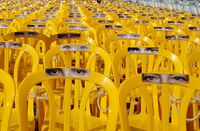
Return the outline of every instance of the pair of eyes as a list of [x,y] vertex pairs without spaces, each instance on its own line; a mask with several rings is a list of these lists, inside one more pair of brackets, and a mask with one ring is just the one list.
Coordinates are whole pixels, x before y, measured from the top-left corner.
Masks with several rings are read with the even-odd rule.
[[142,16],[153,16],[150,14],[142,14]]
[[59,33],[58,38],[80,38],[81,37],[80,34],[60,34]]
[[148,21],[136,21],[135,24],[143,24],[148,23]]
[[106,16],[106,14],[102,14],[98,13],[100,14],[96,14],[93,16]]
[[170,27],[165,27],[165,29],[172,30],[174,29]]
[[[187,76],[183,76],[171,75],[173,76],[169,76],[168,79],[169,84],[170,82],[174,83],[178,82],[176,83],[181,82],[187,82],[188,80]],[[158,83],[162,81],[160,76],[158,75],[146,75],[148,76],[143,76],[143,81],[150,82],[158,82]]]
[[28,25],[28,27],[46,27],[43,25]]
[[[13,47],[18,48],[16,47],[21,47],[21,43],[9,43],[9,46],[7,46],[12,48]],[[6,43],[2,42],[0,42],[0,47],[6,47]]]
[[49,18],[55,18],[57,16],[52,15],[54,16],[50,15],[47,15],[44,17]]
[[153,29],[162,29],[173,30],[173,28],[169,27],[156,27]]
[[32,20],[32,22],[47,22],[44,20]]
[[113,21],[99,21],[99,23],[113,23]]
[[187,39],[185,38],[189,39],[189,36],[166,36],[167,39]]
[[6,24],[0,24],[0,27],[4,27],[8,28],[8,25]]
[[140,35],[119,35],[120,38],[136,38],[140,37]]
[[128,16],[128,14],[119,13],[116,15]]
[[[147,48],[146,47],[145,52],[150,52],[155,53],[153,52],[158,52],[158,49],[156,48]],[[139,48],[133,48],[128,50],[130,51],[128,52],[141,52],[141,49]]]
[[123,15],[118,16],[121,18],[133,18],[131,16]]
[[74,17],[72,18],[81,17],[81,15],[80,15],[69,15],[69,17]]
[[68,20],[65,22],[69,22],[76,23],[81,22],[78,20]]
[[163,17],[154,17],[157,19],[162,20],[166,18]]
[[122,28],[122,26],[118,26],[106,25],[105,27],[110,29],[121,28]]
[[87,29],[87,27],[81,26],[70,26],[70,28],[75,29]]
[[66,46],[61,47],[64,49],[68,49],[68,50],[76,48],[75,49],[79,48],[77,49],[85,50],[89,48],[86,46],[75,47],[71,46],[66,45]]
[[[56,68],[54,69],[50,69],[46,70],[46,73],[50,76],[64,76],[65,73],[64,72],[68,70],[58,69],[60,68]],[[87,71],[82,69],[71,69],[70,72],[69,76],[72,75],[83,75],[87,73]]]
[[198,28],[196,27],[189,27],[190,30],[198,30]]
[[12,22],[14,20],[10,19],[0,19],[0,21],[5,22]]
[[175,23],[179,24],[183,24],[185,22],[178,22],[170,21],[167,23],[171,24],[175,24]]
[[93,16],[93,18],[104,18],[106,16],[99,15],[95,15],[97,16]]
[[70,13],[70,15],[82,15],[79,13]]
[[166,36],[166,39],[189,39],[189,36]]
[[38,34],[35,32],[26,32],[28,33],[24,32],[17,32],[16,31],[15,36],[36,36]]

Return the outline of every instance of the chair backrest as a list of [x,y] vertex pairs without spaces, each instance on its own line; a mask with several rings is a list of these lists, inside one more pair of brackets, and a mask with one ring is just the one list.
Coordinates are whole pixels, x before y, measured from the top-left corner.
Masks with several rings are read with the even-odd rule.
[[[90,70],[93,71],[101,73],[108,77],[110,77],[111,67],[112,66],[111,59],[108,53],[104,50],[102,48],[87,44],[82,44],[78,43],[80,44],[69,44],[57,45],[49,50],[45,56],[44,61],[44,66],[45,68],[54,67],[62,67],[73,68],[71,67],[80,68],[85,68]],[[75,84],[76,88],[74,90],[74,109],[78,108],[79,98],[83,94],[79,91],[84,89],[84,87],[80,86],[82,82],[77,80],[75,80]],[[54,81],[56,85],[62,85],[62,83],[57,81],[58,82]],[[59,88],[61,87],[57,87],[55,88]]]
[[[126,34],[132,33],[132,31],[128,28],[124,26],[117,22],[116,24],[112,23],[102,25],[96,24],[93,26],[97,31],[98,45],[99,47],[103,47],[105,50],[107,45],[105,45],[109,39],[116,35],[117,34],[124,34],[122,33]],[[99,21],[101,21],[100,19]],[[98,25],[100,26],[97,26]]]
[[[162,72],[168,70],[166,71],[178,72],[182,73],[183,71],[183,65],[179,58],[174,54],[171,52],[161,48],[155,47],[144,46],[145,49],[149,49],[150,51],[152,48],[152,52],[140,53],[135,53],[133,50],[133,52],[130,50],[140,49],[137,47],[132,47],[124,48],[120,50],[114,55],[112,64],[113,63],[112,67],[113,71],[114,79],[116,86],[119,87],[120,85],[120,75],[122,75],[124,73],[120,70],[124,68],[126,70],[124,74],[127,80],[128,77],[141,73],[152,71]],[[123,59],[127,62],[121,63],[119,63],[123,61],[122,59]],[[127,63],[124,65],[122,64]]]
[[3,99],[1,104],[2,111],[1,114],[2,112],[1,121],[1,125],[0,129],[6,131],[10,130],[9,129],[9,123],[11,116],[12,110],[15,94],[15,85],[13,80],[11,76],[6,72],[1,69],[0,70],[0,74],[1,80],[0,78],[0,83],[3,84],[3,90],[4,90],[2,95],[4,95],[0,97]]
[[47,26],[47,23],[37,23],[29,22],[28,24],[24,25],[23,29],[21,29],[22,31],[27,30],[25,31],[29,31],[41,33],[47,34],[46,33],[48,29],[46,26]]
[[[18,94],[18,103],[17,105],[19,110],[20,124],[20,130],[28,130],[28,125],[27,104],[27,96],[29,91],[34,85],[38,83],[60,78],[67,79],[67,82],[71,82],[71,79],[76,79],[90,82],[101,86],[105,89],[108,94],[109,98],[109,103],[110,109],[108,115],[106,126],[106,130],[108,131],[112,131],[116,130],[116,125],[118,117],[118,93],[116,88],[112,82],[111,80],[110,80],[106,77],[100,74],[95,72],[91,72],[81,69],[53,68],[49,68],[51,69],[46,69],[46,73],[45,71],[35,73],[30,75],[21,83]],[[68,86],[65,88],[64,95],[64,128],[65,131],[70,130],[70,125],[71,103],[71,89],[69,85],[72,83],[66,83]],[[51,86],[45,86],[49,99],[50,107],[50,115],[49,130],[53,131],[54,129],[55,131],[56,108],[55,101],[53,97],[52,90]],[[90,86],[86,87],[85,86],[85,90],[83,94],[83,98],[81,100],[80,106],[79,117],[75,118],[79,120],[79,126],[77,127],[80,131],[85,129],[84,124],[84,114],[88,97],[88,93],[90,92],[91,88]],[[69,74],[67,73],[69,70]]]
[[[74,67],[79,68],[84,68],[97,71],[97,70],[93,69],[97,67],[91,67],[93,66],[93,63],[96,63],[96,66],[99,64],[103,65],[103,72],[100,73],[102,73],[108,77],[110,76],[111,66],[111,59],[109,55],[106,51],[101,48],[94,45],[84,44],[79,44],[75,45],[68,43],[70,44],[57,45],[49,50],[45,56],[44,59],[44,65],[47,69],[47,67],[52,67],[53,65],[52,66],[53,59],[55,59],[56,55],[60,54],[63,62],[63,66],[66,67],[72,67],[72,65],[70,64],[75,58],[75,63]],[[94,62],[94,61],[96,56],[100,56],[100,60],[101,58],[103,63],[101,63],[98,61]],[[86,62],[83,67],[80,61],[86,61]],[[71,53],[71,57],[69,57],[69,54],[67,55],[64,54],[67,53]],[[84,55],[85,55],[85,58],[80,58]],[[89,54],[85,54],[86,53],[91,53]],[[74,57],[73,55],[74,53]],[[60,56],[56,56],[58,57]],[[58,59],[60,58],[56,58]]]
[[171,35],[165,35],[164,39],[166,40],[162,41],[162,38],[160,42],[157,41],[159,45],[157,46],[162,47],[174,53],[183,61],[187,58],[188,54],[192,52],[190,51],[193,50],[198,47],[198,41],[200,41],[196,38],[192,38],[190,35],[186,34],[177,34],[179,35],[173,34],[169,34]]
[[149,38],[145,36],[138,34],[116,34],[118,35],[114,35],[110,37],[110,38],[106,40],[105,46],[105,50],[111,54],[111,57],[113,57],[116,52],[121,49],[124,48],[131,46],[142,46],[146,45],[149,46],[153,46],[155,45],[153,41]]
[[29,31],[24,31],[20,32],[13,32],[8,34],[3,38],[8,41],[13,40],[11,41],[16,41],[20,42],[25,43],[34,47],[37,51],[41,59],[43,58],[45,54],[48,50],[49,48],[47,44],[48,38],[47,36],[41,33]]

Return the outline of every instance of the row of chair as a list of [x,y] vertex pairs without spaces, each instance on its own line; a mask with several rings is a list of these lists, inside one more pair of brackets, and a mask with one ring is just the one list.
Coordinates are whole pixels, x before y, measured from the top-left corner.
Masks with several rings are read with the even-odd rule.
[[198,93],[199,69],[199,29],[199,17],[189,13],[132,4],[124,2],[109,2],[105,1],[99,4],[93,1],[56,1],[52,2],[44,1],[40,1],[35,3],[31,2],[21,3],[23,2],[3,2],[0,16],[4,18],[0,23],[2,27],[1,33],[0,52],[2,62],[0,66],[2,69],[0,75],[2,75],[1,86],[1,101],[2,119],[1,130],[59,130],[105,130],[109,131],[120,130],[147,130],[151,131],[156,130],[178,130],[182,131],[187,130],[199,130],[199,97]]

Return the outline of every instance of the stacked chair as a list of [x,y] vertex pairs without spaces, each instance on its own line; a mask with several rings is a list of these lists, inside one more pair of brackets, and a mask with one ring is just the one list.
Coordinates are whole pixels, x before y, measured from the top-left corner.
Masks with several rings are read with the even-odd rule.
[[0,127],[1,131],[86,131],[193,131],[200,131],[200,125],[200,51],[200,14],[196,11],[186,11],[181,7],[170,5],[166,5],[159,2],[144,2],[144,1],[132,3],[120,0],[112,1],[104,1],[98,2],[91,0],[69,0],[17,1],[13,0],[9,1],[1,1],[0,12],[0,86]]

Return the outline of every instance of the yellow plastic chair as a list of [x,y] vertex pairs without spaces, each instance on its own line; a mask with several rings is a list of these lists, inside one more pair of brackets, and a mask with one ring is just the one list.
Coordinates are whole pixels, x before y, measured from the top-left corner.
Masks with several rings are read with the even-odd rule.
[[[71,126],[73,125],[73,121],[74,121],[72,116],[70,116],[71,112],[71,98],[70,100],[71,94],[71,90],[70,85],[71,79],[75,79],[82,80],[90,82],[95,83],[101,86],[107,91],[109,98],[109,105],[110,107],[107,119],[99,120],[95,117],[93,121],[87,121],[87,116],[84,115],[85,110],[88,97],[89,94],[92,87],[90,86],[85,87],[85,91],[81,100],[79,110],[77,115],[80,116],[75,118],[79,125],[75,127],[76,129],[81,131],[87,129],[89,125],[95,127],[93,128],[98,128],[98,126],[100,126],[105,125],[107,131],[112,131],[116,130],[116,126],[118,115],[118,93],[116,88],[112,82],[106,77],[100,74],[95,72],[91,72],[84,70],[85,73],[81,74],[79,74],[79,71],[84,71],[81,69],[70,69],[56,68],[52,69],[53,68],[41,72],[35,73],[26,78],[20,86],[19,91],[18,99],[18,103],[17,105],[19,109],[20,123],[20,130],[28,130],[27,111],[26,101],[28,92],[34,85],[40,82],[43,82],[54,79],[63,78],[67,81],[65,90],[64,95],[64,107],[63,114],[59,114],[63,116],[63,120],[61,124],[63,123],[63,130],[67,131],[71,130]],[[52,91],[51,85],[46,82],[45,90],[47,91],[50,107],[49,130],[54,130],[58,129],[59,123],[56,123],[56,118],[60,116],[55,112],[59,111],[56,108],[56,104],[53,96]],[[63,70],[65,72],[64,70],[68,70],[72,73],[68,74],[62,75],[53,72],[57,70],[58,71],[59,71]],[[94,122],[94,123],[97,123],[93,125],[90,125]]]
[[[138,75],[133,77],[125,81],[121,86],[119,92],[120,117],[122,129],[124,131],[128,131],[132,129],[129,127],[135,127],[137,128],[140,122],[143,128],[143,130],[150,130],[148,131],[157,130],[167,131],[169,130],[176,131],[174,130],[185,131],[187,130],[186,125],[186,119],[188,106],[190,103],[191,99],[195,92],[195,90],[198,90],[199,78],[194,77],[181,74],[177,75],[178,74],[171,74],[165,79],[166,78],[159,76],[162,74],[158,73],[155,73],[151,74],[146,73],[148,74]],[[137,116],[131,118],[127,116],[126,103],[126,99],[131,91],[136,92],[138,91],[136,90],[140,90],[144,93],[140,94],[144,97],[145,102],[147,106],[147,116],[142,120],[137,120]],[[161,89],[161,99],[162,107],[161,112],[162,116],[160,121],[158,121],[154,118],[153,109],[153,102],[150,94],[147,93],[147,89],[150,85],[157,85],[162,88]],[[172,89],[177,87],[177,86],[184,90],[183,91],[182,96],[180,99],[180,105],[178,109],[179,113],[180,114],[177,113],[178,120],[179,120],[177,125],[173,124],[169,119],[171,119],[172,120],[174,116],[170,116],[170,109],[172,105],[170,103],[170,93]]]
[[[2,93],[1,91],[1,105],[2,105],[0,110],[1,116],[1,127],[0,127],[2,131],[7,131],[11,129],[12,129],[12,124],[16,124],[14,123],[15,122],[11,123],[12,110],[15,94],[15,85],[13,80],[11,76],[6,72],[1,69],[0,68],[0,72],[1,78],[0,83],[4,84],[3,85],[3,87],[1,87],[3,91]],[[15,117],[14,119],[16,119]]]
[[[145,47],[133,47],[125,48],[120,50],[114,55],[113,60],[113,71],[114,81],[117,87],[119,88],[120,84],[121,86],[122,81],[129,79],[131,77],[141,73],[154,71],[157,72],[164,72],[168,71],[169,72],[177,72],[182,73],[183,71],[183,65],[179,58],[174,54],[171,52],[161,48],[155,47],[151,47],[147,46]],[[135,108],[135,107],[140,108],[141,107],[141,111],[140,116],[136,117],[139,119],[143,117],[144,117],[146,108],[142,97],[141,102],[142,106],[140,103],[136,104],[134,102],[137,97],[137,99],[139,98],[140,100],[140,94],[139,92],[136,94],[132,94],[131,99],[127,102],[130,103],[130,114],[132,113]],[[153,106],[157,109],[154,109],[154,113],[157,119],[159,116],[159,105],[158,101],[160,97],[159,95],[160,89],[154,86],[152,91],[151,89],[150,91],[153,95],[153,99],[154,101]],[[180,92],[178,88],[174,91],[173,95],[177,96]],[[142,49],[146,51],[139,52],[137,51]],[[175,112],[173,109],[173,114],[175,114]]]

